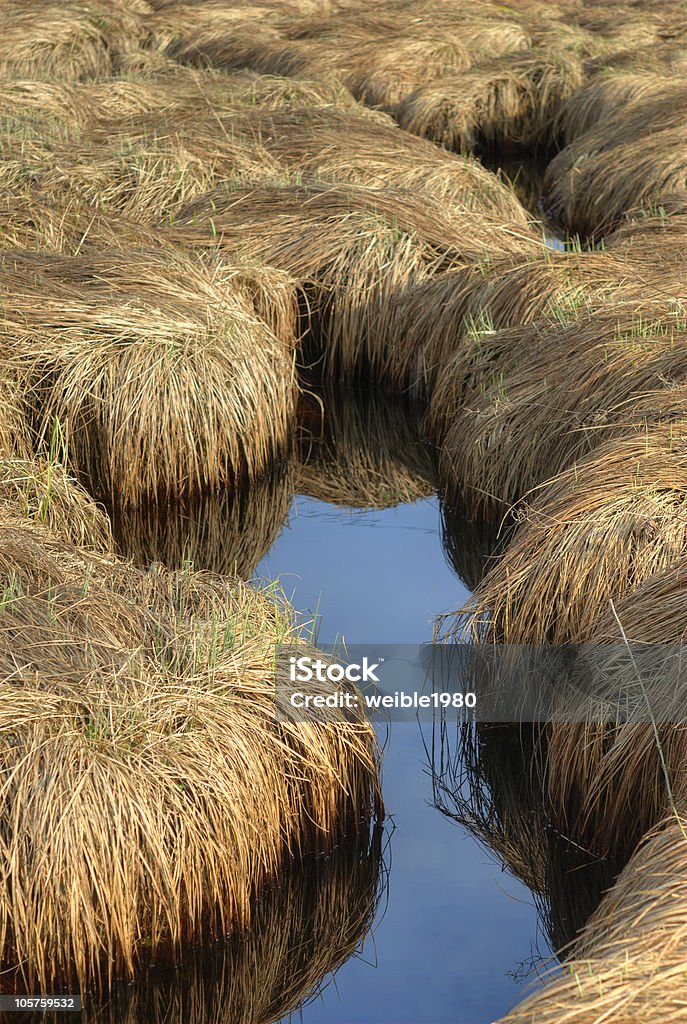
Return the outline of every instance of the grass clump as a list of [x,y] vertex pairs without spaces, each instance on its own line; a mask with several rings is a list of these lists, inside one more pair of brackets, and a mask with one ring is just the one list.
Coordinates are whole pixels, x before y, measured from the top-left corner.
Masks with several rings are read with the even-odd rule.
[[278,722],[274,713],[274,644],[295,638],[298,629],[289,610],[233,579],[161,569],[144,573],[113,559],[102,559],[50,538],[38,526],[1,526],[0,569],[5,597],[0,608],[0,713],[3,839],[0,861],[0,908],[4,960],[20,968],[24,984],[45,989],[58,984],[103,986],[134,973],[143,956],[177,956],[185,944],[250,926],[257,887],[277,875],[289,853],[330,848],[340,830],[363,828],[377,798],[376,751],[373,733],[365,721]]
[[455,359],[451,374],[434,393],[432,411],[438,434],[444,429],[439,471],[450,501],[459,490],[469,515],[502,518],[520,499],[612,437],[620,435],[632,424],[676,418],[675,387],[683,380],[687,325],[684,316],[647,307],[643,315],[630,303],[629,309],[619,306],[601,307],[564,327],[538,320],[531,328],[515,328],[482,338],[484,361],[472,360],[472,387],[466,387],[461,398],[455,377],[459,369]]
[[565,100],[575,92],[584,80],[581,60],[571,53],[535,49],[516,52],[482,64],[475,64],[468,72],[423,84],[408,96],[398,107],[398,123],[408,131],[428,138],[458,152],[469,152],[477,149],[502,152],[550,146],[554,138],[555,120]]
[[[617,601],[655,573],[665,569],[685,549],[687,447],[682,420],[653,426],[641,426],[605,443],[545,485],[530,506],[524,505],[516,515],[522,521],[504,554],[485,579],[469,607],[470,626],[479,636],[507,643],[560,643],[588,641],[612,600]],[[459,629],[464,619],[450,620],[449,631]]]
[[[293,335],[289,343],[256,314],[256,305],[266,305],[264,273],[179,255],[172,264],[168,252],[136,250],[125,254],[110,253],[97,257],[64,257],[23,253],[5,254],[0,283],[15,313],[5,313],[2,325],[3,345],[22,382],[25,401],[32,409],[37,434],[47,446],[55,419],[62,425],[70,469],[88,481],[95,491],[125,504],[166,495],[194,494],[246,476],[255,477],[288,447],[294,404]],[[282,277],[272,275],[275,318],[284,332],[294,310]]]
[[684,989],[685,910],[687,906],[684,866],[686,844],[683,814],[676,813],[646,838],[583,930],[570,956],[550,981],[500,1020],[504,1024],[519,1024],[526,1021],[557,1022],[565,1020],[573,1024],[594,1024],[606,1020],[617,1020],[632,1024],[679,1015]]
[[285,271],[298,282],[307,302],[309,332],[303,340],[304,356],[325,375],[350,380],[362,375],[398,389],[414,382],[414,354],[402,343],[408,320],[403,300],[411,285],[444,270],[469,264],[495,250],[515,255],[537,247],[537,236],[519,224],[509,226],[499,219],[468,211],[449,213],[441,203],[401,190],[315,184],[264,187],[212,193],[181,211],[172,235],[180,244],[203,246],[218,244],[222,251],[246,253],[250,258]]

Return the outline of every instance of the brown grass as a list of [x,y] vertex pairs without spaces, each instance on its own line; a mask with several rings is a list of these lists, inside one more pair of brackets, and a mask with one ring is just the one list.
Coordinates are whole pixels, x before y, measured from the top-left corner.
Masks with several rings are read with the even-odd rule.
[[687,131],[683,116],[687,95],[682,80],[668,81],[658,78],[653,89],[617,107],[600,122],[578,137],[549,164],[546,175],[546,200],[551,216],[568,229],[587,236],[599,236],[618,225],[626,212],[637,207],[656,208],[664,197],[685,189],[687,181]]
[[[530,507],[524,506],[520,514],[524,520],[502,558],[486,578],[469,608],[471,630],[506,643],[526,643],[583,641],[592,637],[599,621],[607,615],[610,599],[617,601],[655,573],[667,567],[685,549],[687,514],[685,500],[687,489],[687,439],[683,420],[658,426],[638,428],[603,445],[547,484]],[[458,628],[460,621],[450,623],[450,630]]]
[[575,91],[565,102],[557,119],[557,132],[566,146],[585,133],[598,127],[609,119],[614,122],[621,111],[629,104],[653,99],[658,88],[675,88],[678,84],[675,80],[649,73],[621,73],[609,75],[596,75]]
[[490,62],[473,66],[469,72],[421,85],[398,106],[398,121],[403,128],[460,152],[468,152],[477,148],[504,151],[550,145],[553,140],[555,121],[563,103],[583,82],[581,60],[570,53],[536,49],[514,53]]
[[400,343],[413,365],[414,379],[430,398],[430,408],[425,427],[432,441],[440,446],[471,389],[481,392],[507,364],[518,364],[526,339],[537,334],[522,328],[541,319],[555,331],[605,303],[640,305],[652,291],[669,302],[685,294],[684,261],[656,253],[651,264],[639,253],[630,262],[625,252],[555,252],[545,247],[542,240],[535,240],[517,254],[485,254],[467,266],[436,275],[405,290],[397,315],[405,327]]
[[684,724],[667,724],[658,713],[656,723],[628,722],[607,726],[598,724],[597,710],[604,700],[615,699],[642,678],[656,708],[665,694],[671,701],[685,689],[679,653],[687,631],[686,602],[687,574],[684,556],[648,578],[617,601],[616,606],[601,616],[593,634],[592,662],[596,667],[595,702],[579,693],[569,715],[577,724],[549,726],[549,763],[548,796],[553,814],[560,828],[597,855],[616,854],[628,856],[646,832],[669,811],[673,795],[684,790],[687,735]]
[[[268,274],[178,255],[173,264],[165,251],[134,251],[91,258],[6,254],[0,283],[14,310],[4,312],[1,325],[4,347],[22,377],[25,400],[33,407],[37,434],[48,444],[57,420],[65,437],[68,464],[97,490],[124,503],[203,491],[247,475],[253,478],[288,447],[294,404],[293,345],[278,337],[253,311]],[[275,280],[276,319],[288,298],[279,276]]]
[[401,188],[417,193],[425,192],[432,198],[460,210],[482,211],[513,223],[527,224],[527,214],[513,194],[512,190],[475,160],[451,154],[403,132],[390,121],[370,117],[323,107],[276,111],[247,110],[228,119],[232,132],[263,148],[278,162],[303,179],[358,184],[379,188]]
[[[264,20],[252,25],[237,20],[229,31],[217,21],[201,27],[194,25],[192,35],[182,36],[170,45],[168,52],[180,62],[226,69],[249,68],[265,74],[308,76],[334,72],[360,102],[392,112],[400,101],[423,81],[469,67],[474,57],[489,52],[495,55],[527,45],[528,37],[517,24],[502,22],[495,25],[463,18],[454,19],[453,24],[423,26],[420,33],[399,31],[398,12],[390,13],[394,26],[381,19],[370,32],[370,23],[357,25],[349,12],[344,19],[314,30],[292,31],[285,38],[277,26]],[[417,18],[410,17],[407,28],[416,28]]]
[[[431,409],[435,432],[446,429],[440,456],[440,475],[450,496],[459,488],[469,515],[501,518],[517,501],[632,423],[674,418],[679,412],[671,407],[659,412],[663,398],[669,407],[674,403],[666,392],[685,380],[684,351],[687,344],[687,322],[681,314],[647,306],[642,313],[630,305],[601,308],[565,326],[538,321],[529,329],[510,329],[503,338],[484,339],[485,362],[473,361],[472,387],[460,401],[459,381],[445,381],[434,394]],[[489,373],[483,372],[490,355],[493,359]],[[462,372],[456,361],[450,365],[455,374]]]
[[597,1024],[607,1021],[641,1024],[649,1020],[679,1020],[684,1006],[684,959],[685,955],[687,894],[685,890],[685,859],[687,850],[684,819],[676,814],[647,838],[604,899],[582,933],[571,957],[556,976],[502,1019],[502,1024],[517,1024],[534,1021],[542,1023]]
[[20,966],[24,985],[45,989],[70,982],[99,986],[134,973],[143,947],[153,959],[177,952],[186,942],[249,926],[255,890],[279,871],[287,851],[330,847],[346,820],[363,826],[377,796],[375,740],[365,723],[277,723],[274,710],[273,652],[276,641],[295,635],[291,611],[231,579],[161,570],[144,575],[125,564],[84,554],[77,549],[50,540],[35,526],[2,528],[0,570],[4,581],[0,615],[2,699],[2,840],[0,852],[0,926],[5,960]]
[[166,504],[118,507],[113,510],[113,529],[116,542],[121,553],[143,568],[157,561],[174,570],[190,565],[197,571],[206,571],[248,579],[252,577],[258,564],[274,543],[287,518],[295,485],[293,467],[288,463],[269,468],[262,476],[236,490],[224,490],[181,500],[168,500]]
[[3,517],[42,524],[56,538],[70,544],[87,547],[91,550],[106,553],[112,550],[113,542],[110,521],[105,511],[78,482],[68,475],[60,463],[52,457],[42,460],[0,459],[0,507]]
[[329,388],[312,393],[306,391],[300,412],[300,463],[297,470],[296,491],[318,499],[351,508],[381,509],[426,497],[435,491],[432,459],[415,426],[418,418],[415,411],[403,400],[379,394],[373,397],[367,392]]
[[451,213],[440,203],[399,190],[343,186],[310,185],[254,188],[212,193],[182,211],[170,235],[181,244],[203,247],[217,243],[223,251],[248,253],[250,258],[285,271],[299,282],[309,303],[311,331],[304,344],[305,358],[319,365],[323,374],[348,379],[361,375],[402,390],[415,382],[415,354],[399,341],[407,330],[408,319],[403,299],[411,284],[449,268],[473,263],[490,251],[513,255],[540,247],[535,235],[518,224],[512,226],[499,219],[467,211]]
[[134,48],[145,41],[147,34],[144,17],[149,8],[143,0],[88,0],[88,4],[39,0],[28,5],[19,0],[5,0],[0,21],[0,73],[5,77],[18,76],[71,82],[111,73],[116,67],[119,53]]

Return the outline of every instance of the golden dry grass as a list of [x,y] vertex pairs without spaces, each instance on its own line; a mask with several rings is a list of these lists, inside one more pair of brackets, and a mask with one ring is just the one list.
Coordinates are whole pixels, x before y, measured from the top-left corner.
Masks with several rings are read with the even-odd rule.
[[[440,475],[449,498],[459,489],[469,515],[501,518],[520,499],[607,440],[637,421],[653,423],[677,416],[671,389],[684,382],[687,323],[682,312],[646,306],[643,313],[632,304],[599,308],[564,326],[538,321],[530,329],[510,329],[503,337],[483,339],[483,361],[473,358],[471,390],[460,392],[458,380],[442,381],[434,392],[429,419],[439,437],[445,429],[440,454]],[[460,376],[461,368],[454,359],[450,372]]]
[[311,330],[304,343],[305,359],[317,364],[325,376],[352,379],[360,375],[398,389],[404,389],[415,382],[415,352],[403,340],[409,326],[404,297],[410,285],[452,267],[465,266],[492,252],[512,255],[541,251],[542,244],[534,233],[520,224],[511,225],[499,218],[469,211],[448,211],[443,204],[402,190],[316,184],[262,187],[212,193],[181,211],[169,235],[181,245],[204,247],[215,244],[223,251],[245,253],[250,259],[285,271],[299,283],[307,299]]
[[475,160],[457,156],[407,134],[389,121],[356,112],[340,111],[325,107],[302,108],[269,111],[247,109],[223,121],[233,133],[264,149],[292,173],[304,179],[359,184],[380,188],[398,188],[423,193],[458,210],[480,210],[513,223],[527,224],[527,215],[510,188]]
[[617,252],[557,252],[547,248],[540,238],[516,254],[487,254],[456,270],[439,273],[404,290],[396,315],[405,326],[398,343],[412,364],[415,382],[426,391],[431,405],[424,425],[432,441],[440,446],[471,388],[481,392],[502,369],[521,360],[526,339],[537,336],[535,330],[521,329],[542,319],[554,332],[603,304],[640,305],[652,291],[667,304],[685,295],[685,266],[683,257],[673,259],[673,249],[664,255],[659,248],[652,248],[653,261],[647,261],[644,253],[630,254],[620,247]]
[[97,504],[91,496],[53,457],[39,460],[0,459],[0,507],[3,517],[42,524],[57,539],[103,553],[111,552],[113,543],[110,521],[103,507]]
[[[684,689],[684,677],[679,652],[687,631],[687,576],[684,556],[641,582],[600,616],[592,634],[591,662],[595,667],[594,702],[587,693],[573,695],[569,713],[573,724],[548,725],[548,800],[558,827],[599,857],[610,853],[627,857],[646,832],[668,812],[675,793],[684,791],[687,732],[683,723],[671,724],[658,711],[666,697],[676,701]],[[657,722],[623,722],[612,725],[598,724],[599,710],[605,705],[607,718],[609,701],[637,686],[638,679],[644,682],[644,692],[651,696]]]
[[177,954],[185,943],[249,926],[256,889],[278,873],[288,852],[331,847],[339,830],[362,828],[378,800],[375,739],[364,721],[278,722],[274,712],[273,644],[296,635],[291,610],[229,578],[157,569],[145,575],[125,563],[99,558],[49,538],[38,526],[2,526],[0,565],[3,586],[0,620],[2,771],[2,842],[0,846],[0,930],[5,961],[19,967],[25,985],[46,989],[65,982],[100,986],[133,974],[143,952],[153,958]]
[[[464,69],[486,52],[496,55],[526,46],[529,38],[518,25],[511,22],[491,23],[453,15],[441,25],[441,8],[434,4],[432,24],[422,25],[418,33],[418,16],[405,17],[396,10],[372,24],[368,21],[360,23],[348,11],[340,18],[315,26],[308,22],[303,30],[285,25],[279,26],[264,19],[252,24],[242,19],[238,10],[231,26],[210,20],[203,26],[195,25],[185,38],[182,28],[178,38],[169,45],[167,52],[183,63],[231,69],[248,67],[262,73],[306,77],[334,72],[358,99],[369,105],[393,112],[399,102],[424,80],[441,77],[453,71]],[[409,30],[403,31],[403,20]]]
[[191,1024],[270,1024],[314,1000],[332,980],[329,976],[358,950],[372,922],[384,874],[378,832],[367,842],[365,837],[343,839],[331,858],[306,858],[303,864],[290,868],[277,886],[267,887],[255,905],[250,930],[213,947],[187,950],[182,967],[172,974],[150,968],[142,978],[114,993],[105,1006],[87,1004],[81,1017],[89,1024],[164,1024],[181,1019]]
[[617,103],[605,117],[571,142],[547,167],[545,187],[547,205],[553,218],[570,230],[589,236],[600,236],[617,225],[627,211],[641,206],[656,209],[664,197],[685,189],[687,181],[687,133],[683,113],[687,97],[682,78],[667,80],[658,77],[652,89],[646,88],[634,99]]
[[149,8],[145,0],[89,0],[85,3],[38,0],[28,5],[19,0],[6,0],[0,13],[0,74],[7,77],[15,76],[74,81],[110,74],[116,69],[119,54],[142,45],[148,34],[144,21]]
[[434,470],[431,455],[416,428],[417,412],[402,399],[356,390],[327,387],[315,392],[305,392],[299,413],[300,437],[300,460],[297,470],[296,491],[332,504],[351,508],[380,509],[426,497],[435,491]]
[[[660,425],[639,427],[602,445],[544,486],[531,506],[523,505],[520,511],[521,524],[503,556],[484,581],[467,610],[473,632],[507,643],[556,643],[589,640],[600,618],[607,614],[610,600],[616,601],[667,566],[686,549],[687,438],[684,419]],[[449,632],[460,629],[463,619],[449,620]]]
[[563,970],[501,1020],[502,1024],[540,1023],[599,1024],[607,1021],[642,1024],[649,1020],[680,1020],[685,1005],[684,971],[687,894],[685,890],[685,860],[687,849],[684,817],[677,813],[647,838],[601,903],[582,933],[569,960],[563,963]]
[[421,85],[399,105],[397,114],[400,125],[407,130],[430,139],[458,152],[468,152],[477,148],[502,152],[550,145],[555,136],[554,126],[562,105],[583,83],[583,71],[580,59],[566,51],[536,50],[518,52],[472,67],[469,72]]
[[165,251],[136,251],[92,257],[65,257],[16,252],[4,255],[0,285],[9,303],[0,320],[4,356],[22,378],[21,392],[33,411],[36,433],[47,444],[57,421],[64,435],[68,464],[97,491],[123,503],[198,492],[248,476],[254,477],[289,447],[294,406],[293,332],[289,343],[256,314],[254,307],[274,302],[269,315],[283,327],[293,322],[293,295],[281,276],[272,277],[272,292],[264,296],[265,273],[178,255],[173,264]]

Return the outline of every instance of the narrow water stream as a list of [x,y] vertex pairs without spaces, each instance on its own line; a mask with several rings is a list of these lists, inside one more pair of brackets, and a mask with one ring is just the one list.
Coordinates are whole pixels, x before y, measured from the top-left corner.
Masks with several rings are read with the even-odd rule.
[[[529,890],[509,874],[464,830],[433,807],[427,748],[432,746],[432,726],[396,722],[384,737],[383,785],[385,802],[391,818],[385,825],[385,857],[389,883],[363,947],[338,970],[332,983],[299,1013],[306,1024],[487,1024],[507,1011],[521,995],[532,958],[549,953]],[[468,593],[449,566],[441,545],[439,504],[434,497],[380,511],[350,511],[297,494],[293,501],[288,521],[257,573],[269,579],[279,578],[297,610],[320,615],[319,639],[325,644],[343,635],[350,643],[421,642],[431,639],[433,616],[460,603]]]

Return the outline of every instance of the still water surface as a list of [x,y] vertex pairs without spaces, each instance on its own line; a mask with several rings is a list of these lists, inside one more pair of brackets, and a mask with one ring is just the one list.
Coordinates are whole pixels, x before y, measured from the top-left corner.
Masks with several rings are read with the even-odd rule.
[[[432,726],[395,722],[384,736],[383,783],[385,804],[391,819],[385,825],[388,887],[362,948],[337,971],[333,981],[295,1016],[308,1024],[488,1024],[505,1013],[522,996],[532,958],[549,954],[529,889],[506,872],[468,832],[434,808],[427,747],[432,743]],[[468,594],[441,551],[439,502],[434,497],[380,511],[349,511],[312,498],[296,495],[287,523],[258,569],[258,576],[280,580],[297,610],[319,615],[319,640],[325,644],[343,636],[350,643],[418,643],[431,639],[434,616],[459,605]]]

